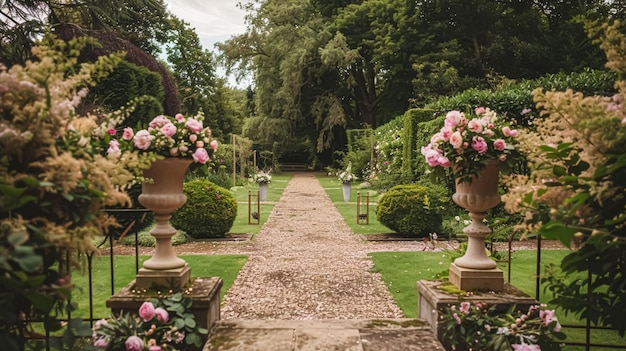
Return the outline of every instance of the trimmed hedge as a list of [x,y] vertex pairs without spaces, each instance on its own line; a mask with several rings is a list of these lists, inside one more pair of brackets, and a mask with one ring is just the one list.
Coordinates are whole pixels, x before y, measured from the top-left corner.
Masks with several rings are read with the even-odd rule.
[[183,187],[184,192],[187,197],[186,203],[172,214],[171,222],[174,227],[183,231],[188,235],[196,239],[224,237],[228,232],[234,223],[237,213],[237,205],[236,198],[227,190],[205,179],[195,179],[185,183]]
[[403,180],[409,182],[414,180],[415,178],[414,168],[416,160],[421,152],[415,148],[416,143],[415,138],[416,138],[417,126],[419,123],[433,119],[435,111],[430,109],[409,109],[404,115],[403,143],[402,160],[402,176]]
[[441,205],[438,199],[438,194],[431,194],[428,187],[414,184],[408,184],[406,185],[398,185],[392,188],[382,196],[377,205],[377,217],[379,222],[398,233],[405,236],[412,237],[427,237],[431,233],[439,233],[442,229],[442,218]]

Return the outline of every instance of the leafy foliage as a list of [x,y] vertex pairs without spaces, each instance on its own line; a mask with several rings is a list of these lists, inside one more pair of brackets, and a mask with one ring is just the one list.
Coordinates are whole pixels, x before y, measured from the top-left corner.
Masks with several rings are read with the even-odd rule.
[[185,232],[190,236],[197,239],[205,238],[222,237],[229,231],[233,224],[237,214],[237,203],[235,197],[226,189],[222,188],[207,180],[201,179],[195,179],[185,183],[183,189],[187,199],[186,203],[172,214],[171,222],[173,226]]
[[380,223],[403,235],[413,237],[427,237],[431,233],[435,233],[441,231],[442,216],[437,197],[432,197],[428,187],[416,185],[399,185],[392,188],[381,197],[378,203],[377,210],[377,217]]

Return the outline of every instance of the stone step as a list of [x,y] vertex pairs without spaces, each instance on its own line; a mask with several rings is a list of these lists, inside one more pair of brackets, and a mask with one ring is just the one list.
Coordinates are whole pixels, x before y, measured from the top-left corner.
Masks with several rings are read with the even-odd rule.
[[324,351],[418,351],[445,350],[435,336],[426,322],[416,319],[362,319],[358,320],[219,320],[212,330],[203,351],[311,351],[315,350]]

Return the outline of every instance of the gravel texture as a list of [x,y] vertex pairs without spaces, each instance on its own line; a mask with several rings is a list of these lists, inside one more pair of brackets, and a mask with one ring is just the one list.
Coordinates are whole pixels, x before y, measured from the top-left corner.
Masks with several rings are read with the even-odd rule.
[[[370,272],[373,265],[367,253],[382,251],[421,251],[454,248],[457,244],[443,242],[435,249],[422,240],[394,240],[392,235],[363,236],[354,234],[344,221],[313,174],[309,173],[295,173],[261,231],[250,240],[242,236],[236,236],[234,241],[198,241],[173,247],[176,255],[205,254],[246,254],[249,258],[222,303],[222,319],[289,319],[293,320],[332,319],[403,318],[402,313],[387,290],[378,273]],[[512,244],[515,250],[536,248],[536,241],[517,241]],[[117,255],[130,255],[135,253],[134,247],[116,245],[113,253]],[[541,246],[546,249],[564,248],[558,242],[544,241]],[[155,249],[141,247],[138,254],[149,255]],[[506,243],[500,243],[497,250],[506,250]]]

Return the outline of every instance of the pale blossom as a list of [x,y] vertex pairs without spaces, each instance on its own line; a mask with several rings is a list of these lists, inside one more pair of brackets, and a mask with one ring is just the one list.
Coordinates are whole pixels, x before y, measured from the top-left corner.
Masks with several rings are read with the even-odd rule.
[[541,351],[541,349],[539,345],[529,344],[512,344],[511,347],[516,351]]
[[469,313],[470,308],[471,304],[468,302],[461,302],[459,309],[460,311],[461,312],[465,314]]
[[204,146],[204,141],[200,140],[198,140],[195,145],[198,148],[203,148]]
[[170,148],[169,153],[170,156],[175,157],[179,156],[179,148],[173,147],[175,148]]
[[161,127],[167,124],[168,123],[170,123],[170,121],[167,117],[163,115],[159,115],[154,118],[153,119],[149,124],[149,127],[152,129],[156,129]]
[[513,129],[510,129],[510,127],[506,126],[502,128],[502,130],[503,134],[508,137],[515,137],[518,135],[518,131]]
[[167,137],[171,137],[175,135],[177,131],[177,129],[175,125],[173,123],[169,122],[168,123],[164,125],[161,129],[161,133],[165,136]]
[[476,119],[469,120],[467,128],[473,132],[476,133],[480,133],[483,129],[483,124],[480,120]]
[[123,129],[122,138],[124,140],[128,141],[132,140],[134,136],[134,132],[132,128],[128,127],[127,127]]
[[93,346],[98,347],[102,347],[104,348],[108,346],[109,342],[108,343],[108,338],[104,337],[97,337],[95,338],[94,339]]
[[195,162],[204,164],[209,160],[209,156],[207,150],[203,148],[198,148],[193,154],[192,156]]
[[196,142],[198,137],[197,136],[196,134],[191,134],[189,137],[189,141],[193,143],[195,143]]
[[502,151],[504,150],[506,146],[506,142],[502,139],[496,139],[493,145],[495,150]]
[[444,126],[454,127],[460,124],[461,124],[462,118],[463,118],[463,114],[459,111],[455,110],[448,112],[445,119]]
[[202,130],[203,126],[201,122],[196,120],[197,119],[190,118],[186,121],[185,125],[191,132],[196,133],[200,132]]
[[217,150],[218,146],[218,142],[216,140],[212,140],[209,144],[209,146],[213,151]]
[[456,131],[450,136],[449,141],[453,148],[458,149],[462,147],[463,145],[463,138],[460,132]]
[[485,107],[479,107],[475,108],[475,113],[478,117],[479,116],[486,112],[486,111]]
[[152,135],[146,130],[140,130],[134,135],[133,140],[135,147],[142,150],[146,150],[150,147],[151,143],[155,138],[156,137]]
[[119,147],[120,145],[118,141],[114,139],[109,141],[109,147],[107,150],[107,157],[110,159],[118,159],[121,155],[121,151]]
[[175,115],[175,119],[180,122],[183,122],[185,119],[183,115],[179,113]]

